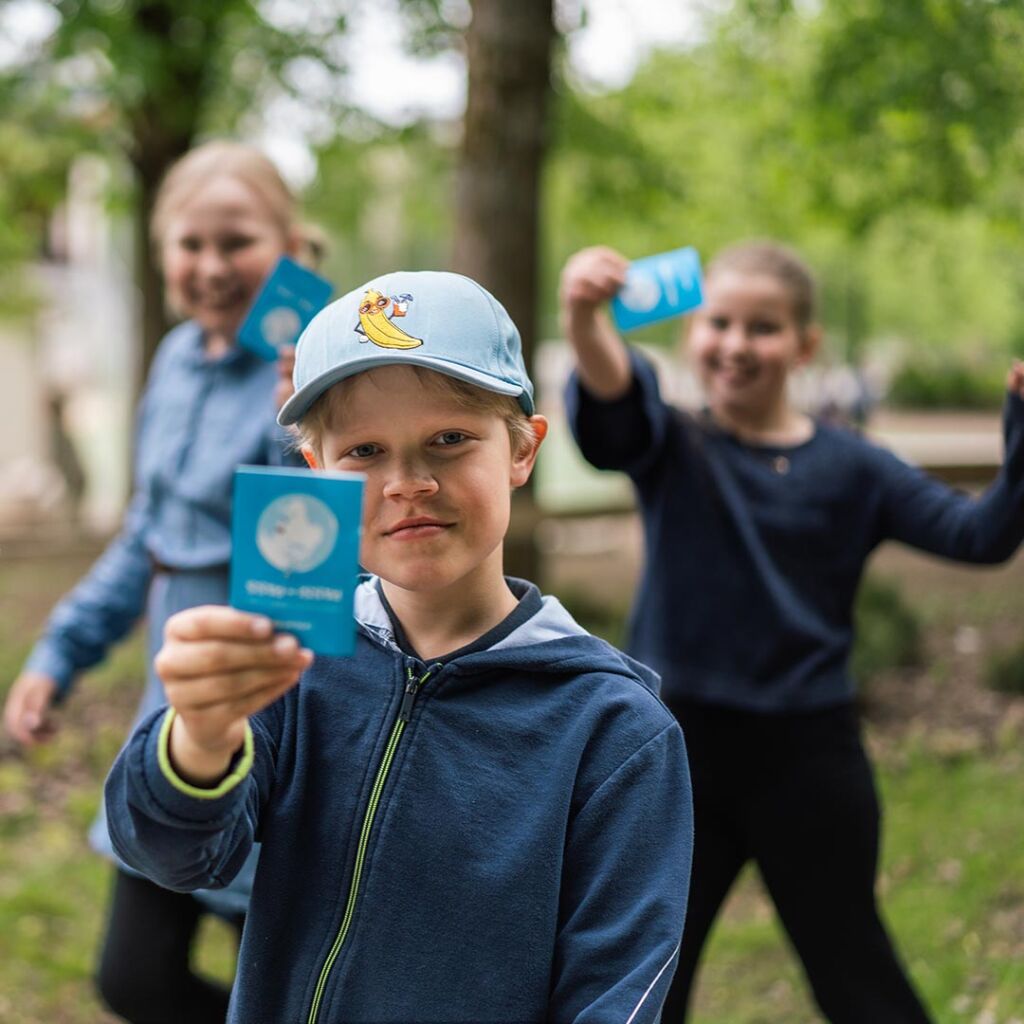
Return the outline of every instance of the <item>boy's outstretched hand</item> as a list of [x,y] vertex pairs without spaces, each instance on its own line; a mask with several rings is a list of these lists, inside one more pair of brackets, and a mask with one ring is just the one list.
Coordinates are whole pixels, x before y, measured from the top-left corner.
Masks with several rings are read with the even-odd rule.
[[10,735],[24,746],[34,746],[48,741],[56,733],[56,724],[51,713],[58,691],[57,680],[45,673],[28,670],[22,672],[12,685],[6,700],[3,714],[5,727]]
[[599,399],[610,400],[620,397],[628,391],[632,378],[632,371],[627,350],[601,306],[616,295],[626,281],[630,261],[615,250],[605,246],[596,246],[581,250],[569,258],[562,272],[560,283],[561,319],[563,330],[575,353],[580,379],[587,390]]
[[1007,387],[1010,392],[1024,399],[1024,361],[1015,359],[1007,376]]
[[592,314],[598,306],[614,297],[625,284],[629,265],[629,261],[617,251],[607,246],[594,246],[579,251],[569,258],[563,269],[560,282],[560,297],[565,316],[570,318],[580,314]]
[[311,652],[300,647],[294,636],[274,633],[269,619],[224,606],[199,606],[173,615],[166,624],[164,645],[153,663],[164,685],[168,702],[178,714],[171,727],[169,753],[174,768],[186,781],[199,786],[213,786],[224,777],[236,752],[243,746],[247,719],[291,689],[314,658]]

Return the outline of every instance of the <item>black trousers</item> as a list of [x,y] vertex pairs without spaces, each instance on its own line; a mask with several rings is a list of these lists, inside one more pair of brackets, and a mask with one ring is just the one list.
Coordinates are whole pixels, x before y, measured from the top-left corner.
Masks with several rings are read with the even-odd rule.
[[[113,885],[109,921],[96,979],[99,993],[109,1010],[132,1024],[225,1024],[230,991],[224,986],[199,977],[191,968],[191,950],[205,908],[191,895],[170,891],[141,878],[116,869]],[[241,932],[243,918],[230,922]]]
[[698,962],[712,924],[741,869],[750,859],[755,863],[799,958],[818,1006],[831,1024],[927,1024],[929,1018],[904,972],[878,911],[875,888],[879,842],[880,810],[872,774],[862,743],[855,709],[849,705],[798,714],[766,715],[684,701],[669,702],[685,733],[694,790],[695,843],[692,881],[679,964],[662,1016],[663,1024],[684,1022]]

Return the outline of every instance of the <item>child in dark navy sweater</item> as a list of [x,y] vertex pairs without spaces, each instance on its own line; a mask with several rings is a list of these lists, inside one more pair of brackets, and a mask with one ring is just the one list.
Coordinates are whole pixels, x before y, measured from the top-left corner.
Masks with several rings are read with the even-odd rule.
[[859,734],[848,667],[853,602],[867,557],[889,537],[945,557],[977,563],[994,563],[1012,556],[1024,535],[1024,366],[1016,362],[1009,374],[1005,414],[1006,458],[998,479],[979,500],[958,493],[853,434],[814,422],[793,408],[787,397],[788,374],[811,358],[818,344],[812,277],[796,254],[774,243],[747,243],[725,251],[708,269],[705,303],[692,319],[688,344],[708,403],[702,414],[689,415],[662,400],[652,366],[618,337],[601,306],[623,286],[628,261],[604,247],[583,250],[568,261],[561,279],[563,321],[579,365],[568,391],[569,414],[579,446],[595,467],[627,471],[635,486],[645,529],[647,556],[631,622],[629,653],[661,673],[664,698],[685,728],[692,771],[696,838],[689,908],[680,963],[664,1013],[665,1024],[684,1020],[698,958],[720,907],[745,862],[755,861],[804,967],[820,1009],[835,1024],[923,1023],[928,1017],[904,974],[877,910],[875,891],[880,809]]
[[675,968],[685,911],[691,844],[689,780],[681,730],[657,696],[654,674],[583,631],[555,600],[502,573],[502,542],[509,522],[511,490],[527,481],[547,425],[535,412],[517,331],[498,302],[471,280],[450,273],[387,274],[337,301],[315,317],[298,345],[294,395],[281,411],[281,423],[299,423],[311,465],[366,474],[361,561],[372,574],[356,589],[357,649],[353,658],[313,657],[263,618],[213,605],[172,617],[157,664],[171,708],[143,722],[111,771],[106,796],[112,840],[121,857],[163,885],[182,890],[223,885],[233,877],[256,839],[262,845],[229,1018],[233,1022],[505,1022],[655,1022]]

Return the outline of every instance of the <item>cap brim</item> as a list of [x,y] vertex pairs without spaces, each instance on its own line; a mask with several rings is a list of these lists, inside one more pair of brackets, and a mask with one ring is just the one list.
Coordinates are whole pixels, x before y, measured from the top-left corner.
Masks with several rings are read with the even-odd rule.
[[286,426],[298,422],[320,396],[335,384],[354,375],[377,367],[389,365],[417,365],[478,386],[485,390],[521,399],[525,396],[529,405],[528,414],[533,414],[532,400],[522,385],[495,377],[450,361],[406,351],[400,356],[381,354],[354,360],[333,368],[318,376],[294,393],[282,407],[277,418],[279,425]]

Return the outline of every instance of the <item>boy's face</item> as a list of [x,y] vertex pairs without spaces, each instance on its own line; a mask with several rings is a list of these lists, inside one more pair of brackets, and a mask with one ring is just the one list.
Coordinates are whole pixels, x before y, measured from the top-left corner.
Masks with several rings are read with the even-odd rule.
[[341,410],[322,438],[321,455],[324,468],[365,473],[367,477],[360,559],[365,568],[395,586],[417,592],[439,591],[457,584],[480,583],[502,585],[502,543],[509,524],[511,489],[527,482],[538,448],[513,454],[507,425],[498,413],[468,410],[445,392],[426,385],[408,366],[385,366],[361,373],[348,383]]
[[810,358],[814,349],[813,338],[796,322],[792,296],[785,284],[770,275],[753,275],[726,270],[715,275],[707,281],[704,305],[695,313],[688,340],[690,352],[710,405],[745,412],[757,412],[776,405],[784,396],[789,373]]
[[162,242],[162,265],[165,284],[170,301],[181,314],[195,320],[205,332],[230,337],[237,331],[255,295],[277,260],[286,251],[286,239],[263,201],[246,185],[234,178],[222,175],[211,180],[177,210],[170,220]]

